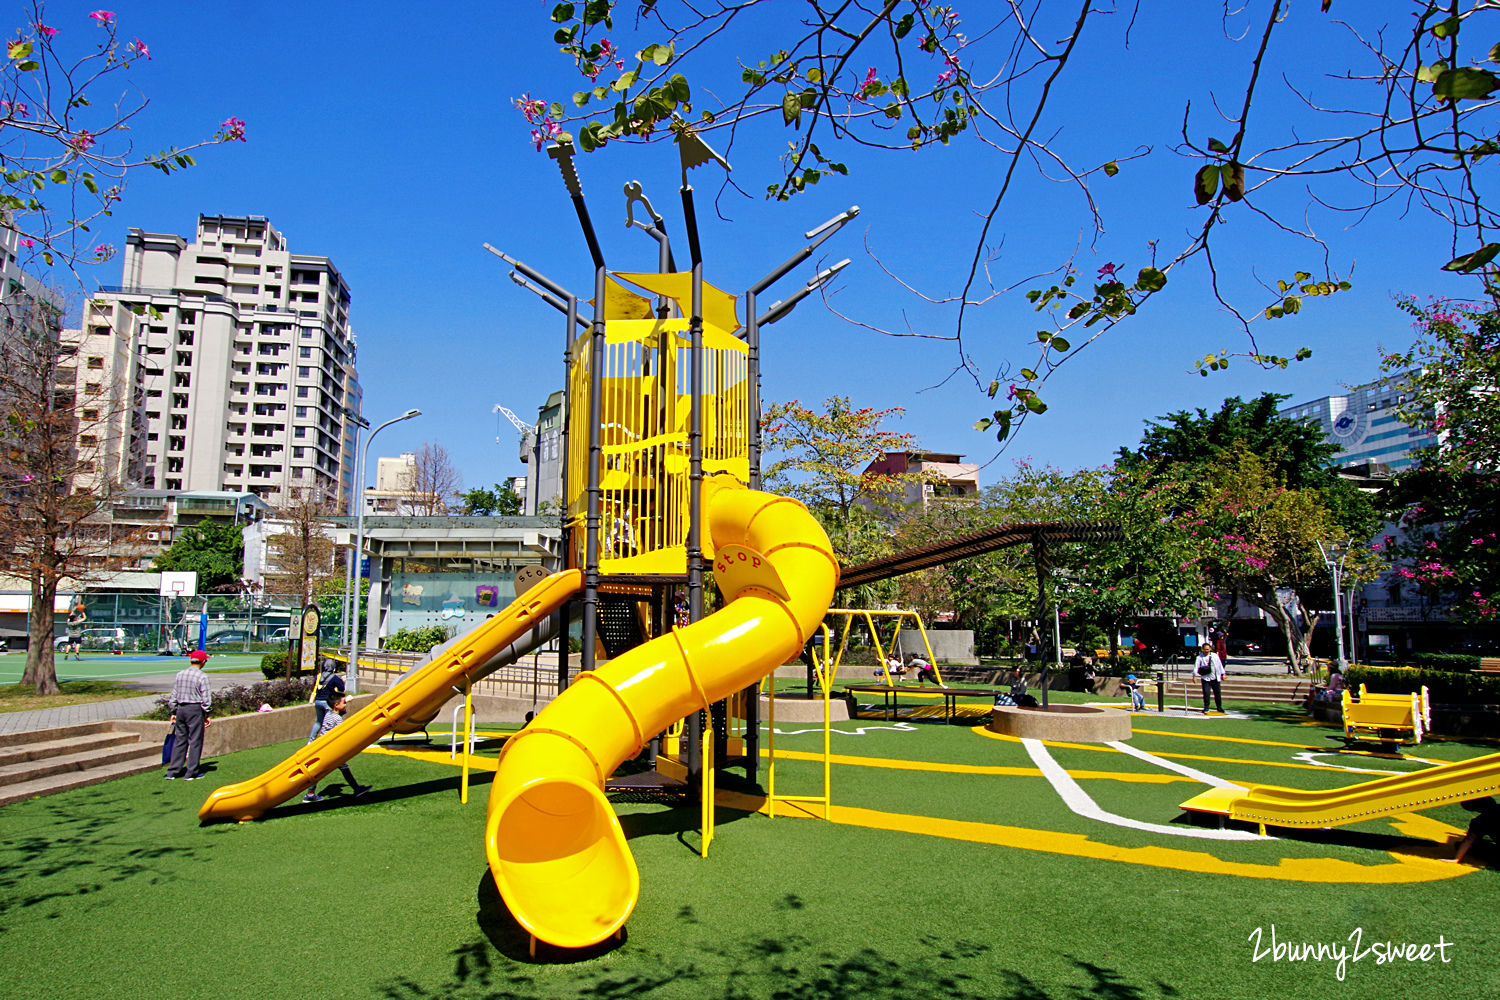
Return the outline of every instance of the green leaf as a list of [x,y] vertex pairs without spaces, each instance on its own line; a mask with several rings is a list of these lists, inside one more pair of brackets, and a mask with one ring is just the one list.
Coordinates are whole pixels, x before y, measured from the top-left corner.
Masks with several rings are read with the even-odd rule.
[[1442,270],[1467,274],[1479,269],[1496,257],[1500,250],[1500,243],[1489,243],[1470,253],[1459,257],[1444,265]]
[[615,81],[609,86],[614,90],[618,92],[622,92],[626,90],[635,83],[639,73],[635,70],[630,70],[625,72]]
[[1118,174],[1120,168],[1117,162],[1111,161],[1104,164],[1102,168],[1106,176],[1112,177]]
[[33,60],[27,60],[16,64],[16,70],[24,72],[31,72],[39,69],[39,63]]
[[1022,378],[1032,382],[1037,379],[1037,373],[1033,370],[1028,368],[1024,368],[1019,371]]
[[1225,196],[1232,202],[1238,202],[1244,198],[1244,166],[1237,162],[1232,161],[1222,165],[1220,169]]
[[555,23],[560,23],[569,20],[574,16],[575,10],[575,4],[568,2],[556,4],[551,13],[551,20]]
[[806,73],[806,78],[809,82],[814,83],[820,82],[823,77],[822,71],[817,67],[811,67]]
[[1442,61],[1438,61],[1426,66],[1419,66],[1416,74],[1416,78],[1419,82],[1432,83],[1436,81],[1440,74],[1448,68],[1446,63]]
[[1467,67],[1461,67],[1442,71],[1433,84],[1433,92],[1435,97],[1441,100],[1482,99],[1500,87],[1500,78],[1490,71]]
[[1063,352],[1069,351],[1071,347],[1070,342],[1061,336],[1054,336],[1049,345],[1054,349]]
[[32,53],[33,47],[30,42],[19,40],[12,40],[8,43],[7,50],[7,54],[10,59],[15,60],[20,60],[25,58]]
[[909,12],[902,16],[895,26],[893,33],[897,39],[904,38],[910,31],[914,25],[915,17],[913,13]]
[[1461,24],[1461,19],[1457,16],[1451,16],[1433,27],[1432,32],[1437,38],[1447,38],[1456,36],[1459,32]]
[[1220,166],[1216,163],[1202,167],[1196,174],[1194,184],[1194,194],[1197,205],[1203,206],[1213,199],[1218,187],[1220,176]]
[[1040,414],[1046,412],[1048,406],[1037,396],[1033,394],[1025,397],[1024,402],[1027,409],[1033,413]]
[[579,91],[572,94],[572,100],[576,107],[582,108],[588,104],[591,96],[589,91]]
[[[1077,319],[1088,313],[1092,307],[1091,302],[1078,302],[1067,313],[1068,319]],[[1054,344],[1057,338],[1053,337]]]
[[1167,284],[1167,277],[1164,272],[1154,267],[1146,267],[1139,270],[1136,286],[1140,290],[1153,293],[1161,290]]
[[59,168],[51,172],[50,178],[53,183],[61,184],[66,182],[68,175],[66,170]]
[[1208,142],[1208,148],[1211,152],[1220,153],[1229,153],[1229,147],[1219,139],[1211,137]]
[[789,91],[783,96],[782,107],[784,124],[791,125],[799,120],[802,107],[800,93]]
[[1498,43],[1489,49],[1489,61],[1500,63],[1500,43]]
[[685,104],[691,101],[691,91],[689,82],[683,74],[678,73],[671,76],[664,88],[670,97],[680,103]]
[[81,177],[81,181],[86,190],[93,194],[98,194],[98,187],[92,175],[84,173]]
[[982,432],[987,430],[994,422],[989,418],[982,418],[974,423],[973,428],[976,431]]

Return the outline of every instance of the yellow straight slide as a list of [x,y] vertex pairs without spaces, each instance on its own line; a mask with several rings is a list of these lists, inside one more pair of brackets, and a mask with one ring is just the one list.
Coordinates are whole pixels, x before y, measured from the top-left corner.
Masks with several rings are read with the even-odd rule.
[[603,941],[623,925],[638,899],[639,875],[618,820],[603,792],[605,779],[648,740],[678,720],[749,685],[799,652],[830,606],[839,570],[825,532],[798,501],[743,488],[725,476],[705,482],[705,509],[714,555],[714,578],[727,603],[719,612],[638,647],[579,678],[504,747],[491,789],[486,828],[486,851],[499,891],[518,922],[534,936],[557,946],[579,948]]
[[248,821],[311,786],[388,732],[408,729],[430,720],[465,679],[475,680],[497,665],[496,655],[530,631],[558,609],[581,585],[581,574],[576,569],[549,575],[499,612],[336,727],[273,768],[255,778],[222,787],[211,793],[200,809],[200,820],[229,819]]
[[1386,777],[1333,790],[1311,791],[1256,784],[1247,788],[1225,787],[1210,789],[1181,804],[1183,810],[1220,814],[1239,821],[1294,828],[1319,828],[1352,824],[1396,813],[1417,811],[1443,805],[1500,794],[1500,753],[1461,762],[1437,766],[1416,773]]

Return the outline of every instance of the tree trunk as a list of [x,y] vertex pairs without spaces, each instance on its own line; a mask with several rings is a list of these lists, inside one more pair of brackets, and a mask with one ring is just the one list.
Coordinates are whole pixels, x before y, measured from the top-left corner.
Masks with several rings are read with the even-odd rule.
[[33,685],[38,695],[50,695],[59,693],[54,658],[53,638],[54,616],[53,607],[57,586],[48,574],[34,573],[31,580],[31,613],[29,619],[29,643],[22,683]]
[[1273,619],[1281,630],[1287,642],[1288,654],[1292,672],[1301,672],[1304,668],[1304,663],[1308,656],[1307,637],[1298,626],[1294,617],[1274,599],[1267,601],[1247,595],[1249,600]]

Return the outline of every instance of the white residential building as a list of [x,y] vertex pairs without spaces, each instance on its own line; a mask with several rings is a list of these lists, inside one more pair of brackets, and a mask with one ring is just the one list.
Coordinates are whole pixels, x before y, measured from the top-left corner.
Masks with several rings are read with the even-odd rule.
[[[126,485],[174,491],[220,490],[253,493],[274,506],[286,505],[296,492],[314,488],[346,505],[352,489],[354,423],[360,404],[354,341],[349,327],[350,291],[329,258],[290,252],[282,235],[260,216],[200,216],[193,242],[176,235],[129,229],[123,254],[122,284],[102,287],[86,308],[83,329],[76,336],[86,357],[134,357],[140,416],[139,464],[116,459]],[[138,316],[137,323],[120,322],[122,309]]]

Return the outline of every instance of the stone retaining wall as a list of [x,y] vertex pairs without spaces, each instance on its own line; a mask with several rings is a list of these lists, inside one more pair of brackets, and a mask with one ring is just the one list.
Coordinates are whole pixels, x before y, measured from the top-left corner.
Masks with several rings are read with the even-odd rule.
[[[313,723],[315,709],[310,703],[259,712],[216,718],[211,715],[204,737],[203,758],[214,757],[233,752],[295,740],[305,740]],[[135,720],[116,720],[112,724],[117,731],[138,733],[144,742],[163,744],[173,724],[163,721]],[[357,711],[373,700],[373,695],[363,694],[351,698],[349,712]]]

